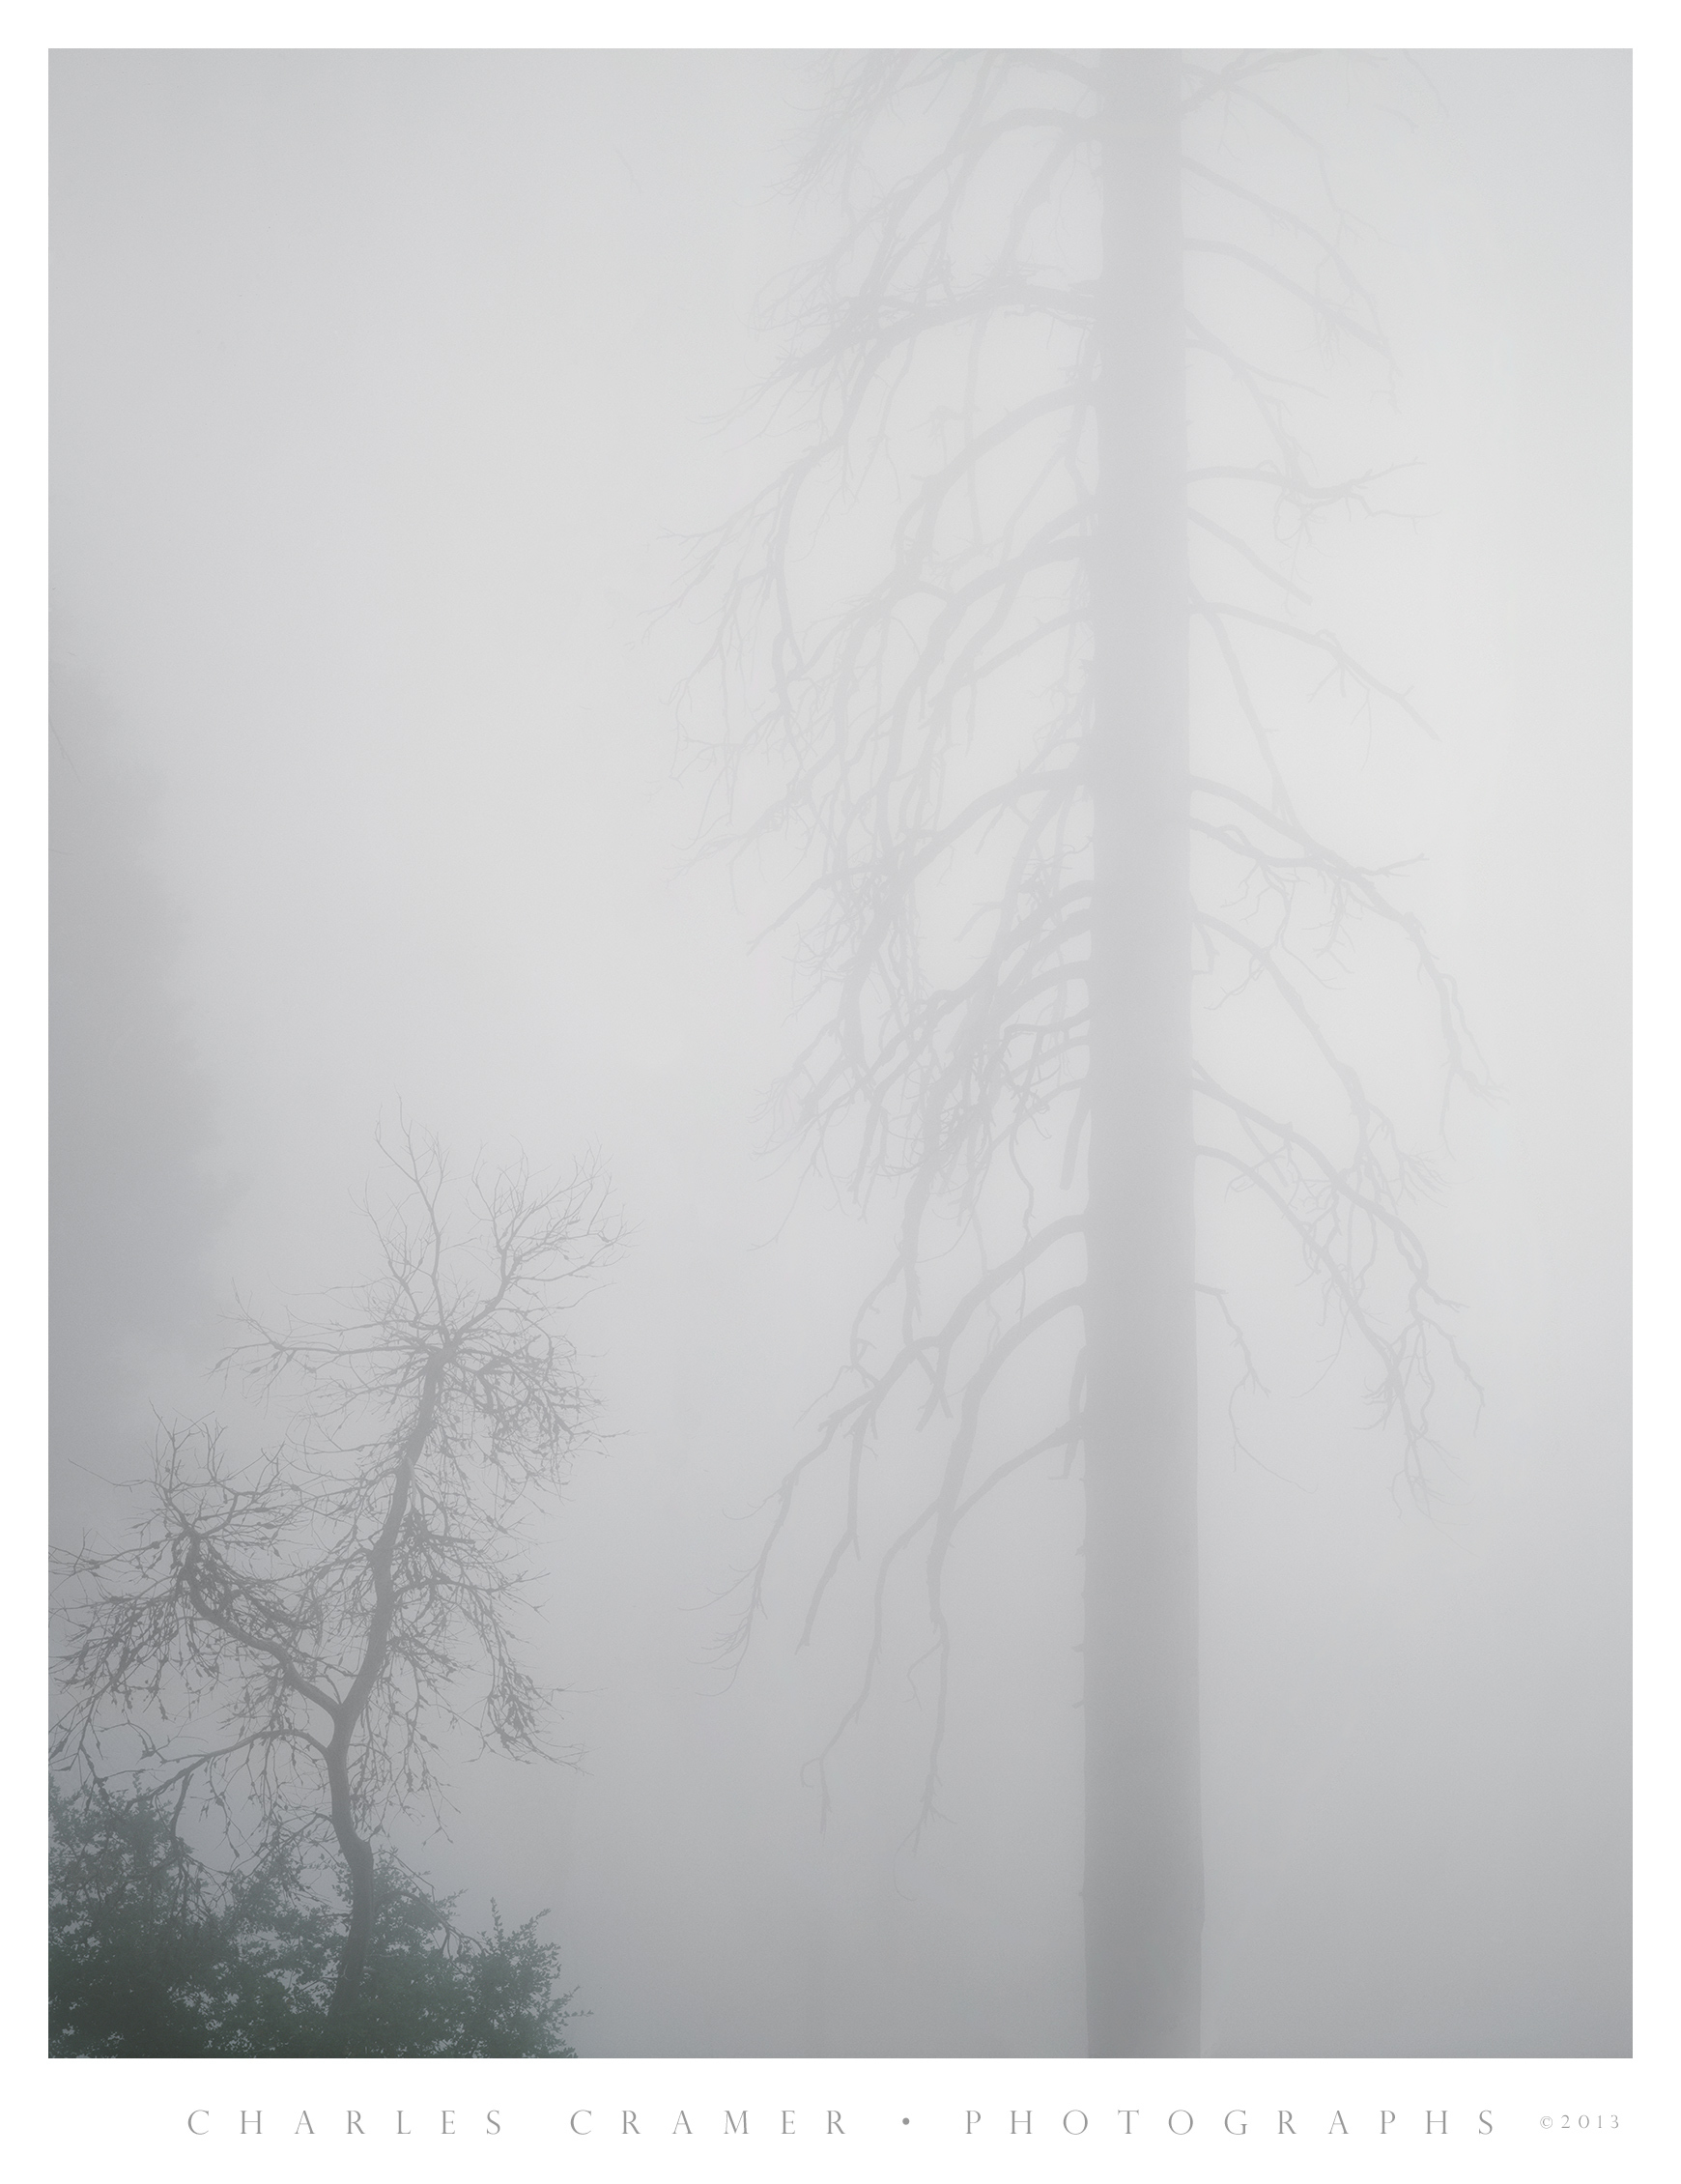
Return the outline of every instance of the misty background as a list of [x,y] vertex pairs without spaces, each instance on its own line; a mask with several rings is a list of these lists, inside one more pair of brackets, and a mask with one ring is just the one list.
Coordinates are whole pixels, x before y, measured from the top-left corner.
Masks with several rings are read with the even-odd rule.
[[[817,92],[810,59],[781,54],[60,54],[52,68],[52,1480],[55,1534],[126,1523],[156,1412],[200,1416],[236,1284],[259,1303],[356,1279],[367,1270],[355,1201],[399,1104],[461,1157],[523,1148],[536,1165],[597,1146],[634,1234],[610,1285],[577,1315],[604,1407],[607,1450],[581,1462],[545,1551],[543,1661],[578,1767],[456,1768],[449,1834],[403,1842],[471,1922],[551,1908],[588,2055],[1080,2053],[1080,1855],[1070,1596],[1078,1486],[1025,1475],[991,1503],[951,1571],[957,1638],[941,1813],[912,1847],[928,1723],[902,1677],[882,1684],[831,1768],[832,1813],[801,1778],[847,1703],[858,1663],[839,1635],[796,1652],[817,1528],[773,1572],[769,1614],[733,1681],[713,1666],[721,1595],[755,1549],[883,1234],[767,1149],[763,1106],[792,1051],[786,952],[753,936],[779,904],[774,876],[694,860],[707,782],[674,771],[683,616],[652,622],[676,570],[675,539],[726,516],[764,472],[733,411],[775,351],[754,318],[765,283],[800,247],[781,181]],[[1501,1098],[1455,1106],[1446,1193],[1420,1220],[1487,1396],[1434,1523],[1396,1491],[1393,1459],[1341,1401],[1310,1394],[1314,1315],[1269,1327],[1269,1385],[1242,1413],[1246,1459],[1225,1426],[1231,1359],[1205,1345],[1203,1614],[1206,2038],[1212,2053],[1626,2054],[1629,2044],[1629,70],[1626,55],[1502,52],[1425,57],[1439,106],[1427,129],[1368,130],[1353,184],[1379,238],[1365,266],[1382,304],[1425,515],[1343,581],[1439,739],[1384,731],[1350,792],[1353,823],[1424,858],[1410,899],[1450,964]]]

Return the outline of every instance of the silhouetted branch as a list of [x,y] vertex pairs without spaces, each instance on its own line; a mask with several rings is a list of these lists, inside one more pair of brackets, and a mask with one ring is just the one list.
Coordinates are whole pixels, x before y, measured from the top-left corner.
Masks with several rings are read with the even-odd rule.
[[[882,1655],[889,1576],[920,1549],[939,1682],[923,1819],[931,1815],[949,1682],[942,1570],[968,1511],[1039,1454],[1080,1446],[1078,1367],[1065,1415],[974,1486],[967,1478],[996,1376],[1081,1298],[1057,1255],[1085,1232],[1061,1196],[1080,1192],[1090,1102],[1094,582],[1107,548],[1095,418],[1105,273],[1099,212],[1100,71],[1091,54],[944,53],[861,56],[834,64],[800,182],[828,223],[826,244],[771,300],[786,338],[766,412],[802,435],[798,452],[736,517],[694,549],[692,581],[717,610],[704,665],[726,839],[739,853],[780,844],[794,875],[788,907],[770,929],[791,938],[812,1020],[780,1098],[780,1133],[863,1205],[883,1186],[898,1191],[894,1253],[855,1318],[840,1391],[780,1482],[723,1652],[735,1658],[765,1604],[767,1573],[812,1477],[834,1467],[845,1504],[804,1606],[802,1646],[850,1559],[871,1562],[872,1602],[858,1688],[813,1766],[827,1802],[827,1761],[867,1702]],[[1257,657],[1281,645],[1314,659],[1351,703],[1426,726],[1412,699],[1318,620],[1286,618],[1312,602],[1299,569],[1272,561],[1329,513],[1378,513],[1401,464],[1317,477],[1296,420],[1303,388],[1255,353],[1241,300],[1259,284],[1324,349],[1339,340],[1383,362],[1384,332],[1350,257],[1351,221],[1300,125],[1265,91],[1303,56],[1260,51],[1185,62],[1185,175],[1202,211],[1189,249],[1205,271],[1184,338],[1240,390],[1240,429],[1189,466],[1185,521],[1222,581],[1195,585],[1186,608],[1208,630],[1271,800],[1203,774],[1187,785],[1186,833],[1207,846],[1231,894],[1195,911],[1211,979],[1229,972],[1295,1025],[1353,1144],[1341,1160],[1198,1072],[1196,1097],[1235,1139],[1205,1154],[1269,1197],[1377,1373],[1381,1414],[1398,1421],[1405,1475],[1424,1501],[1436,1358],[1457,1356],[1403,1200],[1431,1181],[1332,1038],[1302,963],[1340,961],[1359,921],[1399,935],[1435,1004],[1450,1087],[1483,1082],[1453,984],[1397,892],[1397,867],[1353,865],[1305,828]],[[927,1431],[954,1412],[936,1491],[871,1549],[865,1482],[897,1420]],[[1301,205],[1228,171],[1213,120],[1235,101],[1316,164],[1320,190]],[[1205,1283],[1238,1347],[1241,1388],[1262,1383],[1224,1292]],[[1401,1302],[1379,1301],[1378,1261],[1400,1271]]]

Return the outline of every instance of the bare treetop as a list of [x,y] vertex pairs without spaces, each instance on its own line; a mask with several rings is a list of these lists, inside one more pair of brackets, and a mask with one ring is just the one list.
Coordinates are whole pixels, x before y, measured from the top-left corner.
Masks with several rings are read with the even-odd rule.
[[593,1408],[571,1346],[556,1333],[556,1315],[584,1294],[617,1247],[618,1227],[606,1219],[606,1180],[592,1161],[580,1164],[560,1182],[535,1180],[524,1161],[508,1171],[478,1168],[458,1184],[437,1140],[405,1125],[394,1138],[378,1137],[388,1178],[385,1193],[365,1194],[362,1210],[376,1241],[383,1270],[366,1283],[328,1294],[328,1310],[270,1322],[245,1314],[247,1336],[222,1363],[266,1396],[287,1394],[303,1400],[297,1426],[309,1450],[342,1457],[390,1439],[392,1407],[416,1402],[430,1384],[436,1414],[431,1460],[515,1494],[554,1481]]

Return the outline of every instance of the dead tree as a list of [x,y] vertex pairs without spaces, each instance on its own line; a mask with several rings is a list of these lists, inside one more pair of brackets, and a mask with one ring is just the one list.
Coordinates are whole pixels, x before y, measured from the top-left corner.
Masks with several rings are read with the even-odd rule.
[[155,1796],[197,1797],[237,1830],[260,1826],[298,1843],[331,1836],[349,1878],[350,1917],[329,2014],[329,2035],[341,2044],[354,2021],[372,1933],[376,1835],[393,1811],[440,1802],[439,1739],[458,1726],[518,1759],[546,1754],[546,1694],[521,1661],[516,1641],[527,1520],[590,1437],[594,1401],[557,1317],[590,1283],[617,1242],[600,1172],[585,1164],[561,1182],[542,1183],[523,1167],[456,1184],[436,1141],[406,1129],[382,1148],[393,1190],[370,1214],[381,1272],[318,1316],[249,1328],[226,1364],[266,1396],[289,1405],[285,1436],[254,1461],[239,1461],[214,1421],[165,1429],[157,1441],[150,1512],[126,1546],[58,1558],[70,1636],[58,1664],[66,1703],[55,1731],[59,1764],[108,1770],[113,1751],[139,1755],[124,1771]]
[[[1384,338],[1300,127],[1273,93],[1292,57],[1116,53],[871,56],[837,67],[801,184],[832,238],[780,297],[786,360],[768,397],[769,425],[798,451],[701,553],[696,581],[717,595],[716,707],[732,841],[780,841],[799,881],[788,911],[817,1024],[787,1088],[787,1127],[863,1198],[884,1184],[898,1191],[897,1250],[853,1325],[849,1387],[782,1483],[732,1640],[744,1644],[797,1502],[826,1466],[845,1470],[845,1514],[805,1617],[803,1643],[849,1556],[873,1564],[873,1625],[842,1736],[869,1696],[895,1571],[921,1557],[938,1681],[924,1817],[934,1809],[952,1648],[942,1572],[967,1514],[1024,1467],[1084,1463],[1085,1926],[1090,2053],[1174,2055],[1200,2052],[1201,1842],[1197,1639],[1197,1309],[1227,1310],[1197,1266],[1198,1173],[1265,1199],[1367,1362],[1375,1416],[1394,1428],[1399,1475],[1428,1498],[1439,1362],[1458,1354],[1407,1200],[1429,1177],[1340,1046],[1313,982],[1374,930],[1399,940],[1429,998],[1444,1088],[1476,1073],[1455,992],[1390,871],[1344,859],[1305,820],[1268,700],[1290,657],[1309,663],[1358,709],[1417,715],[1316,618],[1293,564],[1320,522],[1371,505],[1382,479],[1317,471],[1295,423],[1293,388],[1253,352],[1253,298],[1329,347],[1382,359]],[[1198,993],[1264,1001],[1299,1043],[1301,1102],[1293,1113],[1244,1078],[1242,1040],[1209,1041]],[[913,1402],[943,1451],[906,1523],[874,1513],[869,1458],[896,1406]],[[1000,1379],[1060,1372],[1063,1394],[1025,1448],[978,1455]],[[1227,145],[1234,115],[1303,156],[1309,191],[1281,197]],[[1223,677],[1224,696],[1192,713],[1192,672]]]

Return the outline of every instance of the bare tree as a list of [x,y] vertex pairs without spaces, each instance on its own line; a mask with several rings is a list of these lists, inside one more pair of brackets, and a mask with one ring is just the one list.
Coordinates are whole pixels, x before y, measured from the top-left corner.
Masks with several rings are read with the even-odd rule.
[[406,1127],[382,1147],[391,1191],[366,1209],[382,1263],[372,1281],[331,1297],[325,1311],[273,1326],[253,1321],[225,1365],[265,1397],[290,1404],[284,1436],[255,1461],[240,1462],[214,1420],[160,1432],[149,1513],[126,1546],[58,1558],[70,1636],[59,1664],[66,1704],[55,1732],[59,1763],[100,1768],[112,1742],[138,1742],[139,1762],[124,1771],[180,1811],[190,1791],[237,1828],[263,1825],[298,1841],[331,1834],[348,1874],[351,1911],[328,2023],[340,2040],[354,2017],[372,1934],[376,1835],[392,1812],[440,1800],[439,1739],[455,1726],[520,1759],[545,1754],[545,1694],[518,1655],[515,1612],[529,1577],[523,1541],[535,1503],[554,1494],[591,1431],[594,1401],[557,1317],[595,1279],[618,1241],[600,1171],[585,1163],[560,1182],[540,1182],[522,1165],[457,1186],[437,1141]]
[[[1384,338],[1314,144],[1279,94],[1295,57],[1152,52],[866,55],[836,65],[801,185],[832,239],[779,299],[787,350],[769,408],[797,451],[702,553],[696,582],[718,597],[716,669],[732,840],[781,840],[800,877],[790,911],[816,1024],[787,1088],[787,1129],[859,1194],[897,1189],[897,1250],[854,1322],[849,1387],[783,1482],[733,1640],[744,1644],[797,1502],[831,1463],[845,1473],[844,1514],[808,1607],[802,1643],[849,1558],[872,1564],[873,1619],[846,1733],[881,1666],[889,1583],[920,1554],[938,1681],[923,1818],[935,1811],[953,1645],[942,1578],[957,1533],[976,1506],[1026,1467],[1084,1462],[1085,1966],[1092,2055],[1196,2054],[1200,2049],[1201,1856],[1197,1507],[1199,1297],[1254,1372],[1223,1294],[1198,1268],[1198,1218],[1236,1189],[1268,1205],[1366,1363],[1375,1416],[1395,1429],[1399,1475],[1429,1500],[1438,1376],[1454,1339],[1407,1200],[1431,1180],[1344,1046],[1325,987],[1375,934],[1411,966],[1433,1020],[1443,1091],[1477,1073],[1455,993],[1392,870],[1347,859],[1321,837],[1275,714],[1314,703],[1290,683],[1294,660],[1355,712],[1417,713],[1314,615],[1297,564],[1318,525],[1375,505],[1379,470],[1316,468],[1295,419],[1303,389],[1270,366],[1256,325],[1294,322],[1294,347],[1384,361]],[[930,1482],[905,1509],[869,1460],[891,1418],[912,1400],[924,1426],[950,1419]],[[1067,1391],[1024,1447],[985,1450],[1002,1385]],[[1240,1011],[1262,1005],[1295,1049],[1289,1105],[1253,1066]],[[1269,187],[1289,159],[1302,187]]]

